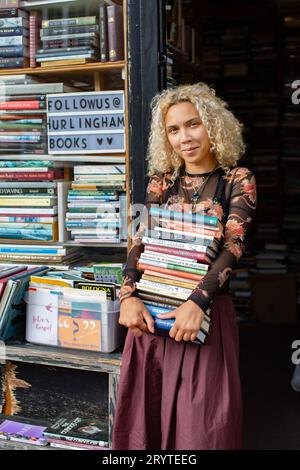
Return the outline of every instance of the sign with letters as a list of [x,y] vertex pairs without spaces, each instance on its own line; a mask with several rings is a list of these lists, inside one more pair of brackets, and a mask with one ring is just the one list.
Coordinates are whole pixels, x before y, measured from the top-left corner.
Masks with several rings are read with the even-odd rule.
[[125,152],[125,126],[124,91],[110,91],[100,92],[96,92],[53,94],[47,96],[48,136],[48,150],[50,154],[80,153],[84,152],[88,154],[115,153],[120,153]]

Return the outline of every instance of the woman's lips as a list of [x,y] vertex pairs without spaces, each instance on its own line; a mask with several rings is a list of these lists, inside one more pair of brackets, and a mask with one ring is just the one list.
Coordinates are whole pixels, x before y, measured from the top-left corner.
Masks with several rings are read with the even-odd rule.
[[181,151],[184,152],[188,154],[192,154],[194,151],[198,149],[198,147],[192,147],[194,148],[184,149]]

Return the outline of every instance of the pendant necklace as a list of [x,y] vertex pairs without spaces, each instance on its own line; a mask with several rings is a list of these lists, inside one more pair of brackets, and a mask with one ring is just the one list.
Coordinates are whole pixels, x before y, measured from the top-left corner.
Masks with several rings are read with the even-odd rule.
[[[194,190],[194,192],[191,198],[191,213],[195,213],[196,211],[197,204],[199,200],[210,177],[215,171],[218,167],[219,165],[217,164],[213,170],[204,178],[199,186],[195,188],[192,184],[192,186]],[[186,173],[185,172],[186,176],[190,176]]]

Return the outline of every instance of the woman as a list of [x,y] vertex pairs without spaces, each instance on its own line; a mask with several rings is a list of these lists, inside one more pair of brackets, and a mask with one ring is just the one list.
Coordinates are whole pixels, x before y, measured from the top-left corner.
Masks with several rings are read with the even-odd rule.
[[[227,292],[230,273],[243,252],[256,207],[256,193],[254,176],[247,168],[235,167],[244,150],[240,123],[227,108],[226,103],[216,96],[214,91],[202,82],[194,85],[185,85],[164,91],[153,99],[152,120],[148,152],[150,178],[142,221],[127,260],[120,295],[121,306],[119,323],[129,328],[124,349],[113,433],[113,449],[162,449],[167,450],[240,449],[242,441],[242,407],[238,360],[238,334],[235,312],[232,301]],[[135,266],[143,248],[141,241],[144,232],[151,222],[146,209],[163,204],[167,210],[201,212],[211,216],[217,216],[225,225],[224,242],[210,268],[185,302],[165,316],[176,319],[168,338],[154,334],[153,319],[141,300],[136,297],[135,282],[142,276]],[[203,346],[198,346],[191,342],[196,336],[207,308],[211,309],[211,324],[210,333]]]

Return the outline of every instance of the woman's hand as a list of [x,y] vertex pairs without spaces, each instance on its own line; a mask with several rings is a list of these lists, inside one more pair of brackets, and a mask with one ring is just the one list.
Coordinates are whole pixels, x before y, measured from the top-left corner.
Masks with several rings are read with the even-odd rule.
[[188,300],[180,306],[171,312],[166,314],[158,314],[157,317],[161,319],[165,319],[174,318],[176,319],[173,326],[169,332],[169,336],[177,341],[193,341],[195,340],[200,329],[200,327],[204,317],[204,313],[202,309],[198,306],[191,300]]
[[135,297],[126,297],[121,303],[120,307],[120,311],[119,324],[120,324],[130,329],[135,336],[141,336],[144,332],[149,333],[149,332],[154,333],[154,321],[150,313],[141,300]]

